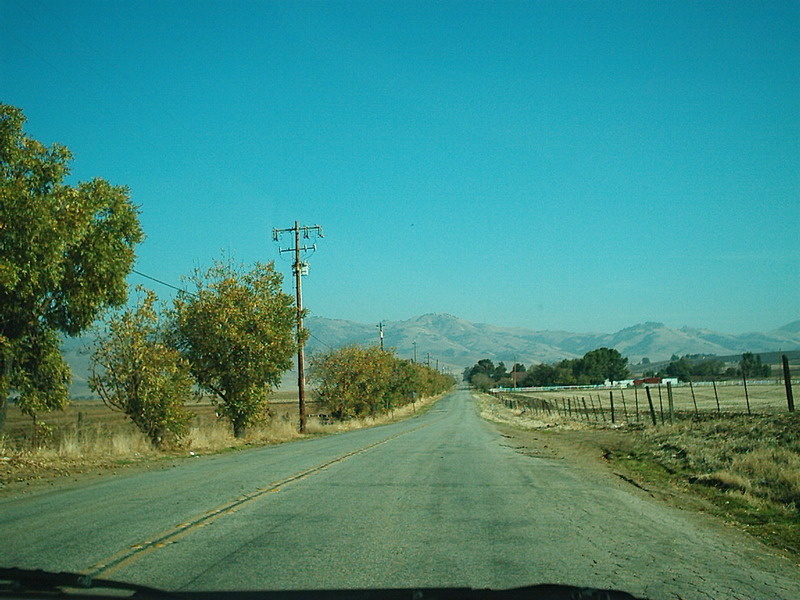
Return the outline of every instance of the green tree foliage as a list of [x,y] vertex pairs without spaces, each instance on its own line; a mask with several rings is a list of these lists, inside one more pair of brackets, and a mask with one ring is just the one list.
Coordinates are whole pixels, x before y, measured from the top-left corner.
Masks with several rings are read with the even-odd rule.
[[700,362],[694,365],[692,371],[692,375],[705,379],[713,379],[722,375],[725,365],[721,360],[715,359],[708,359]]
[[586,353],[583,358],[580,364],[580,375],[589,379],[589,383],[596,384],[601,384],[607,380],[614,381],[618,381],[629,377],[629,371],[627,367],[628,359],[624,357],[615,349],[610,349],[606,347],[602,347]]
[[471,381],[474,375],[481,373],[491,378],[494,378],[495,372],[495,367],[492,361],[488,359],[481,359],[474,366],[465,370],[464,381]]
[[523,381],[523,386],[551,386],[556,384],[559,379],[558,369],[552,365],[541,363],[541,364],[530,367],[526,373],[526,377]]
[[747,352],[742,355],[742,358],[739,364],[739,373],[751,378],[756,377],[769,377],[771,374],[771,365],[763,364],[760,355],[754,355],[753,353]]
[[490,376],[485,373],[479,372],[481,373],[477,373],[470,378],[470,384],[474,387],[484,392],[486,392],[492,388],[497,386],[497,382],[494,381]]
[[225,261],[217,261],[204,273],[197,271],[190,279],[196,288],[193,293],[180,293],[174,302],[170,341],[189,363],[192,373],[200,387],[213,394],[223,415],[229,419],[236,437],[243,437],[247,426],[268,417],[268,394],[280,384],[281,375],[292,366],[292,357],[299,345],[294,330],[296,322],[296,309],[293,298],[281,291],[282,276],[274,270],[273,264],[256,263],[249,271]]
[[688,357],[683,357],[675,361],[670,362],[665,371],[668,376],[677,378],[682,381],[689,381],[693,373],[694,364]]
[[[724,376],[729,377],[734,377],[741,376],[741,369],[731,369],[725,370],[725,364],[721,360],[712,358],[704,360],[699,359],[702,355],[685,355],[679,359],[671,361],[664,370],[663,373],[671,377],[677,377],[682,381],[699,380],[710,380],[719,378]],[[768,375],[771,371],[768,365],[761,365],[757,370],[760,377],[765,371]],[[755,358],[750,358],[747,363],[755,362]],[[766,366],[766,371],[762,368]],[[750,353],[750,357],[754,356]]]
[[72,155],[66,147],[56,144],[48,147],[24,134],[25,117],[20,109],[0,103],[0,410],[10,392],[17,392],[19,407],[28,414],[63,408],[68,400],[69,371],[60,354],[61,334],[76,335],[88,328],[105,307],[122,305],[127,297],[126,277],[134,262],[134,248],[143,238],[136,206],[131,203],[128,189],[97,179],[72,186],[65,183]]
[[[565,359],[554,364],[541,363],[525,370],[524,365],[517,364],[514,369],[522,375],[517,375],[516,382],[518,386],[527,387],[562,385],[575,385],[602,384],[605,380],[618,381],[629,376],[626,357],[621,356],[617,350],[603,347],[586,353],[581,359]],[[501,362],[496,368],[490,359],[482,359],[471,368],[465,371],[465,377],[474,387],[485,390],[494,387],[503,387],[510,386],[512,381]]]
[[155,308],[156,296],[152,291],[140,289],[143,293],[136,307],[119,312],[109,318],[104,329],[97,339],[92,357],[93,373],[89,381],[91,387],[109,407],[124,412],[149,439],[153,446],[159,447],[185,434],[188,422],[192,415],[184,406],[192,394],[193,383],[188,363],[178,352],[164,343],[162,322]]
[[500,381],[508,376],[507,368],[502,360],[495,368],[492,376],[495,381]]
[[446,391],[454,384],[453,378],[426,366],[398,358],[392,352],[384,351],[377,347],[354,345],[316,355],[311,359],[310,379],[314,382],[320,400],[333,417],[341,419],[376,415],[410,403],[417,399]]

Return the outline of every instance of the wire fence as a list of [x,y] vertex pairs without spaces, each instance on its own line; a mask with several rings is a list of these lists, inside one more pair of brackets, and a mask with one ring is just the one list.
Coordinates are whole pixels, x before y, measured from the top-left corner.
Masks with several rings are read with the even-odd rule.
[[542,416],[557,416],[572,420],[618,424],[629,423],[660,424],[682,419],[728,414],[758,414],[784,412],[790,409],[787,394],[787,386],[774,380],[766,381],[740,381],[738,385],[718,382],[690,383],[676,385],[668,384],[645,385],[625,388],[597,388],[583,389],[571,388],[518,392],[493,392],[494,396],[509,408]]

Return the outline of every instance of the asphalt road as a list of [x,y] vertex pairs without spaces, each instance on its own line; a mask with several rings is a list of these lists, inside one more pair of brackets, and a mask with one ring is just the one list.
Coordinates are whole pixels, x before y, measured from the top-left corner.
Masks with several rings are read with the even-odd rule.
[[716,524],[706,518],[660,504],[625,483],[614,485],[591,471],[562,461],[524,456],[505,444],[505,439],[478,417],[469,391],[460,390],[441,400],[428,414],[391,425],[260,449],[186,460],[154,471],[114,477],[91,484],[0,500],[0,565],[76,571],[175,590],[443,587],[505,588],[545,582],[619,589],[647,598],[800,598],[800,569],[744,535]]

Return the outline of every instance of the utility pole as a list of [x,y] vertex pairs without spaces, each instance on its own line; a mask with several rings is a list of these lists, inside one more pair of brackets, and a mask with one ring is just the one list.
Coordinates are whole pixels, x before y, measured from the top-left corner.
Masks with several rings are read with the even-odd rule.
[[299,417],[300,423],[299,429],[301,433],[305,433],[306,429],[304,358],[303,327],[302,276],[307,274],[308,264],[301,260],[302,253],[316,250],[316,244],[307,245],[301,245],[300,236],[302,231],[304,239],[309,239],[312,231],[316,237],[324,237],[320,226],[301,226],[298,221],[295,221],[294,227],[282,229],[273,228],[273,241],[278,242],[281,234],[290,232],[294,234],[294,247],[283,249],[279,247],[279,253],[294,252],[293,273],[295,277],[296,297],[296,331],[298,346],[297,360],[298,378]]
[[412,341],[413,349],[413,362],[416,363],[417,361],[417,343],[415,340],[413,343]]
[[380,343],[380,347],[381,351],[384,351],[384,338],[383,325],[383,321],[381,321],[377,326],[379,329]]

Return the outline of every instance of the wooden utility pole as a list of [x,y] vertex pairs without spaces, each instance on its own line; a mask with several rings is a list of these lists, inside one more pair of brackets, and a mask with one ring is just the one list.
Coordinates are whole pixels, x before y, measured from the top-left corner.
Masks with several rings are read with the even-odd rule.
[[281,234],[289,232],[294,233],[294,247],[283,249],[279,248],[279,253],[294,252],[293,273],[295,277],[296,297],[296,331],[298,347],[297,357],[298,385],[299,431],[304,434],[306,430],[304,358],[303,327],[302,282],[302,276],[307,273],[307,263],[302,260],[302,253],[316,250],[316,243],[309,246],[301,245],[300,237],[301,231],[305,239],[309,239],[311,232],[317,237],[323,237],[321,226],[301,226],[297,220],[293,227],[284,229],[273,229],[273,240],[278,242]]

